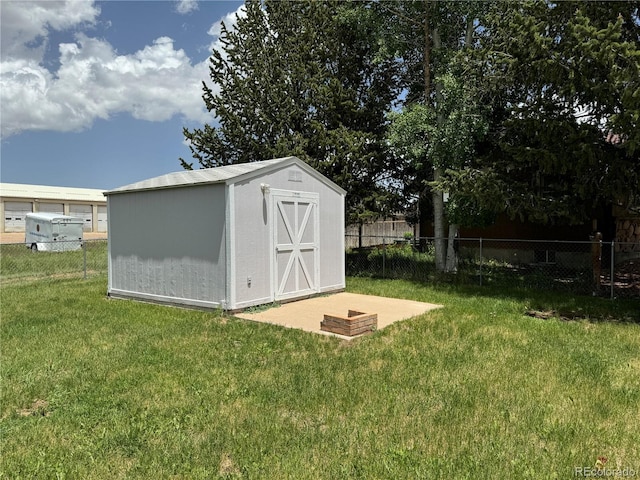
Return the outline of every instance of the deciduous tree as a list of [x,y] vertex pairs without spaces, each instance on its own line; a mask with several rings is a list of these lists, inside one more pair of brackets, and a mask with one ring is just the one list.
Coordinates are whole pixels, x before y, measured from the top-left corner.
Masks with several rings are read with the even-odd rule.
[[640,23],[637,4],[630,2],[536,2],[492,4],[492,13],[485,18],[481,49],[476,50],[476,73],[483,88],[480,94],[483,103],[490,106],[490,132],[475,159],[473,167],[461,172],[448,172],[440,183],[442,187],[465,193],[487,208],[508,212],[511,216],[543,224],[556,223],[581,223],[593,217],[614,200],[624,200],[639,194],[640,188],[639,132],[640,106]]
[[[469,2],[426,1],[422,2],[407,1],[382,4],[392,16],[388,43],[404,61],[406,98],[403,112],[391,116],[394,123],[389,139],[407,165],[405,169],[405,183],[408,192],[422,196],[430,195],[433,210],[436,268],[441,271],[455,269],[456,259],[453,240],[457,232],[457,224],[449,222],[447,230],[443,189],[439,183],[445,170],[464,168],[481,131],[481,112],[473,98],[471,85],[465,80],[461,51],[474,49],[474,34],[484,7],[481,3]],[[449,190],[452,200],[458,193],[454,190]],[[445,238],[448,231],[449,239],[448,247]]]

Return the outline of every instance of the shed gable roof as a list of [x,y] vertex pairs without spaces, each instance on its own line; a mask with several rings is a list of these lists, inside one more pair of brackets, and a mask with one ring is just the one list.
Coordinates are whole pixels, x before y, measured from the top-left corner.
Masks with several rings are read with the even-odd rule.
[[247,163],[230,165],[212,168],[195,170],[186,170],[167,174],[127,185],[105,192],[105,195],[109,195],[134,191],[181,187],[204,184],[231,183],[261,174],[267,173],[272,170],[292,164],[296,164],[310,174],[340,193],[346,193],[343,189],[296,157],[291,156],[281,158]]

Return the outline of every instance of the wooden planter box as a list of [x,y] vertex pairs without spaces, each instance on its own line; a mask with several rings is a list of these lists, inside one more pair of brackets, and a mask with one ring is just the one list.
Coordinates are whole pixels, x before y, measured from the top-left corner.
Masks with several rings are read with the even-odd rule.
[[377,314],[369,314],[352,310],[349,310],[346,317],[325,314],[324,319],[321,323],[321,330],[347,336],[355,336],[374,331],[377,327]]

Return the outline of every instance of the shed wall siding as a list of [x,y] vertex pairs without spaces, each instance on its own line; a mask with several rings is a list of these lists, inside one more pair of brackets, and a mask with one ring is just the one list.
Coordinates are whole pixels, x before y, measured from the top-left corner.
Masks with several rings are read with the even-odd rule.
[[109,196],[110,230],[110,290],[134,296],[137,292],[159,301],[180,299],[182,303],[212,302],[217,304],[224,301],[226,268],[225,249],[225,198],[224,185],[206,185],[193,187],[134,192]]
[[[345,287],[344,268],[344,197],[297,166],[291,165],[286,167],[252,179],[234,184],[235,200],[235,287],[237,308],[272,301],[273,297],[271,254],[271,224],[273,212],[270,212],[270,200],[261,191],[261,184],[267,184],[274,189],[319,193],[319,231],[320,265],[319,285],[322,292]],[[251,280],[250,286],[248,280],[249,276]]]
[[268,204],[261,191],[260,184],[270,182],[269,176],[234,184],[235,204],[235,255],[232,260],[235,264],[235,279],[231,279],[235,285],[237,308],[242,307],[257,300],[262,299],[259,303],[267,303],[273,300],[271,284],[270,255],[270,243],[268,213]]

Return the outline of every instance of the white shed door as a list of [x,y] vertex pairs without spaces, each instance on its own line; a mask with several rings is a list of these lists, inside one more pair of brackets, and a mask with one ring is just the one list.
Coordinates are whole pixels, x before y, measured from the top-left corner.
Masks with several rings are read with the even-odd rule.
[[296,297],[319,292],[319,246],[318,241],[319,235],[318,194],[303,192],[278,191],[273,193],[274,231],[274,271],[275,299],[279,300]]
[[91,232],[93,229],[93,224],[92,205],[82,205],[70,204],[69,207],[69,215],[73,217],[79,218],[83,220],[83,231],[87,232]]
[[5,232],[25,232],[25,215],[32,212],[32,203],[28,202],[5,202]]

